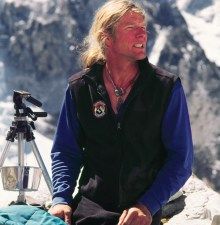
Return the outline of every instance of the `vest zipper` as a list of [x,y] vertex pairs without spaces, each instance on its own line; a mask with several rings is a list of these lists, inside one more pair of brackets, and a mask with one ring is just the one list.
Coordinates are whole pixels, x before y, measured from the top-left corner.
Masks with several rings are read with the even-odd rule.
[[[136,93],[131,95],[131,92],[127,97],[127,101],[125,106],[124,104],[124,108],[120,113],[121,115],[117,118],[115,118],[116,125],[116,129],[117,141],[120,147],[120,162],[124,161],[122,160],[124,152],[123,153],[121,138],[122,124],[123,116],[126,110],[131,101],[132,101],[139,91],[136,90]],[[115,117],[115,114],[111,106],[111,104],[110,100],[106,95],[106,90],[104,90],[104,87],[99,85],[99,87],[96,82],[96,93],[105,101],[108,106],[109,103],[109,108],[113,116],[114,115]],[[118,186],[118,208],[121,209],[122,205],[122,194],[120,181],[122,168],[122,163],[120,163],[119,167]],[[140,88],[141,87],[137,88],[140,89]]]
[[120,183],[120,177],[122,165],[121,161],[122,163],[123,152],[121,141],[121,122],[119,121],[117,121],[117,140],[119,147],[120,150],[119,155],[119,162],[120,162],[119,166],[118,185],[118,207],[120,210],[121,206],[121,193],[120,188],[121,190]]
[[[121,112],[120,112],[121,114],[117,120],[117,140],[119,144],[120,142],[120,162],[123,162],[123,160],[122,160],[124,152],[123,153],[122,144],[120,139],[122,128],[122,124],[124,117],[124,115],[128,107],[128,106],[133,99],[134,99],[136,95],[131,95],[133,96],[128,95],[128,98],[126,104]],[[119,171],[118,182],[118,202],[118,209],[122,210],[122,194],[120,181],[122,168],[122,163],[120,163]]]

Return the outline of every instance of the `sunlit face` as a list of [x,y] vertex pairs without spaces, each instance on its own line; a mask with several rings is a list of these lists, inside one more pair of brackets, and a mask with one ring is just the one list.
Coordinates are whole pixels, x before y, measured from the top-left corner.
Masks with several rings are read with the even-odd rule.
[[114,37],[110,37],[108,43],[108,49],[111,55],[114,57],[121,59],[125,59],[131,61],[141,60],[142,59],[146,57],[146,45],[147,39],[146,26],[145,21],[143,16],[135,12],[129,11],[123,15],[118,22],[115,30],[115,34]]

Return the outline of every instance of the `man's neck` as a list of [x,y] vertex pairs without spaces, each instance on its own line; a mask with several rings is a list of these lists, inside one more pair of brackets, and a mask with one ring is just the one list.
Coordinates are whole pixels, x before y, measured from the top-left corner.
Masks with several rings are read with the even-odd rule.
[[106,66],[106,68],[111,75],[112,78],[117,85],[121,85],[125,82],[132,79],[137,75],[138,71],[138,67],[137,62],[125,61],[120,60],[120,61],[111,60],[107,59]]

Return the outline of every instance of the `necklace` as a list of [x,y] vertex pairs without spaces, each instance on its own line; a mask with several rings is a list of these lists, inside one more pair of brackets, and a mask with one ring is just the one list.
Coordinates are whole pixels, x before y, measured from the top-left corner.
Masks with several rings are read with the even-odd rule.
[[135,81],[137,77],[137,74],[135,75],[133,79],[128,82],[124,87],[120,87],[116,85],[114,81],[108,68],[107,63],[106,65],[106,69],[108,77],[114,89],[114,93],[117,98],[117,107],[116,105],[117,112],[118,112],[121,105],[124,101],[124,95],[125,95],[127,90]]

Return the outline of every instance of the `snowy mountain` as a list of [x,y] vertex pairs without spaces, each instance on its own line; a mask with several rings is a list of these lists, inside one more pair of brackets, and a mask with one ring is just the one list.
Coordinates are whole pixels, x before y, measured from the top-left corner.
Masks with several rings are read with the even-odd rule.
[[[52,144],[52,140],[45,137],[52,138],[62,98],[67,82],[68,76],[80,69],[77,57],[81,46],[82,39],[88,31],[92,16],[95,10],[103,1],[99,0],[88,1],[81,0],[5,0],[0,2],[0,154],[6,144],[5,137],[13,117],[12,93],[14,89],[21,89],[29,91],[33,96],[43,102],[43,109],[51,114],[45,119],[41,118],[35,123],[38,131],[34,131],[37,145],[50,174],[50,151]],[[219,130],[220,124],[220,94],[219,41],[215,40],[219,37],[219,0],[168,0],[149,0],[141,1],[149,15],[148,22],[149,37],[148,46],[149,61],[172,72],[180,75],[182,80],[187,97],[191,120],[195,150],[195,161],[194,170],[196,175],[208,182],[212,188],[220,191],[220,134]],[[202,225],[209,225],[215,214],[220,214],[219,209],[220,202],[219,195],[193,176],[183,189],[184,197],[177,204],[171,202],[172,209],[168,217],[173,217],[164,224],[171,225],[177,224]],[[29,199],[37,199],[41,201],[51,200],[45,182],[41,182],[40,191],[28,194]],[[1,204],[6,204],[17,198],[17,192],[10,192],[10,196],[0,187]],[[13,144],[5,164],[8,165],[15,164],[17,159],[16,155],[17,145]],[[36,165],[33,154],[27,149],[26,163],[30,165]],[[34,111],[40,110],[34,107]]]
[[177,5],[181,12],[181,13],[186,21],[189,29],[196,41],[198,41],[204,50],[206,55],[210,61],[215,62],[220,67],[220,44],[219,40],[220,34],[220,0],[193,0],[195,1],[189,0],[177,0]]
[[[80,69],[78,61],[78,56],[82,40],[88,31],[94,11],[103,1],[99,0],[90,1],[84,0],[5,0],[0,2],[0,101],[11,101],[13,89],[21,89],[29,91],[33,96],[43,102],[43,108],[53,116],[46,118],[47,130],[41,128],[41,132],[52,137],[66,85],[69,76]],[[141,1],[148,14],[148,28],[149,32],[148,53],[150,62],[158,65],[172,72],[180,75],[187,97],[190,114],[195,151],[195,161],[194,170],[197,176],[208,181],[216,190],[220,191],[220,134],[219,130],[220,124],[220,73],[218,48],[219,42],[215,40],[219,34],[219,0],[208,1],[172,0],[168,1],[162,0]],[[49,124],[54,125],[49,128]]]
[[146,4],[149,17],[149,29],[150,31],[149,38],[154,40],[150,42],[149,57],[150,61],[172,72],[180,75],[185,91],[187,97],[191,121],[193,138],[195,149],[195,161],[194,165],[195,173],[201,178],[211,181],[216,189],[220,191],[220,171],[220,160],[219,156],[220,146],[219,132],[220,120],[219,116],[220,108],[220,84],[219,80],[220,76],[220,68],[218,67],[206,57],[205,51],[201,47],[200,43],[195,40],[193,34],[191,33],[185,20],[181,13],[174,3],[170,3],[166,1],[160,1],[160,4],[155,4],[149,0]]

